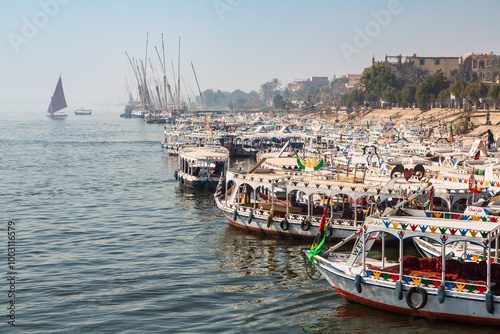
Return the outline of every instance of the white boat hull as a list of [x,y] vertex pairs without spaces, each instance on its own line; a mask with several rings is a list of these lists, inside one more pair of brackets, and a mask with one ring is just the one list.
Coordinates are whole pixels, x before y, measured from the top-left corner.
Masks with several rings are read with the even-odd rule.
[[[216,198],[216,202],[218,206],[224,213],[230,225],[252,232],[266,235],[302,239],[313,239],[317,236],[320,222],[319,217],[315,217],[307,229],[303,229],[302,225],[306,226],[308,224],[301,224],[305,217],[305,215],[298,219],[287,218],[288,226],[283,222],[285,218],[277,217],[273,217],[268,227],[268,217],[271,211],[267,210],[254,209],[242,206],[238,208],[225,206],[220,199]],[[326,230],[326,235],[328,240],[339,240],[344,239],[350,236],[354,233],[359,232],[360,228],[354,224],[354,221],[340,219],[334,221],[332,226]],[[250,213],[252,213],[252,219],[250,219]]]
[[[392,312],[431,319],[465,322],[484,325],[500,325],[500,315],[498,311],[493,314],[488,313],[485,306],[485,294],[478,291],[471,293],[465,287],[461,292],[456,288],[446,289],[444,302],[440,304],[437,297],[437,289],[431,284],[427,287],[419,286],[427,292],[427,301],[423,307],[419,309],[411,308],[407,301],[409,288],[416,287],[411,279],[409,284],[403,284],[403,297],[400,301],[396,296],[396,282],[390,278],[385,279],[380,276],[376,278],[372,275],[363,278],[361,282],[361,292],[356,291],[355,274],[347,272],[347,267],[340,264],[336,266],[335,262],[323,261],[316,262],[316,266],[331,285],[345,300],[375,308]],[[493,299],[493,305],[497,311],[500,307],[500,302],[496,295]],[[393,273],[395,280],[399,276]],[[358,270],[362,268],[354,268],[353,272]]]

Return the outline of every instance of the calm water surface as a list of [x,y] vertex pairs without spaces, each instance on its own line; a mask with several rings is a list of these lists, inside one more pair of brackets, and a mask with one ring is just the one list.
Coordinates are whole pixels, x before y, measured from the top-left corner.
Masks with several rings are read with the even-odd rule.
[[[172,176],[177,161],[160,150],[163,126],[144,124],[142,120],[118,118],[120,110],[101,107],[91,116],[71,116],[62,121],[47,119],[43,112],[12,113],[4,107],[0,112],[0,196],[3,250],[7,248],[7,221],[16,222],[16,328],[7,325],[8,281],[0,282],[1,333],[274,333],[378,333],[382,331],[404,333],[483,333],[495,330],[487,327],[468,326],[396,315],[345,302],[323,279],[311,282],[305,272],[301,250],[309,248],[309,243],[262,237],[230,228],[223,215],[214,205],[211,194],[195,192],[181,188]],[[3,251],[2,266],[7,277],[7,257]]]

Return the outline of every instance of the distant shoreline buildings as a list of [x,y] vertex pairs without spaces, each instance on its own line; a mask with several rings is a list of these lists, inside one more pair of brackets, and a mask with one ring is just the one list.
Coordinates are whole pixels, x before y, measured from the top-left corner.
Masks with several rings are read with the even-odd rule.
[[[417,54],[406,56],[398,55],[394,56],[386,55],[384,61],[395,72],[397,77],[402,77],[405,70],[411,66],[420,66],[429,71],[430,76],[440,69],[446,77],[450,78],[452,71],[459,70],[461,64],[470,69],[477,74],[479,80],[489,83],[493,83],[486,80],[486,73],[490,62],[497,57],[493,52],[481,53],[475,53],[471,52],[457,57],[446,57],[442,56],[430,57],[417,56]],[[285,89],[292,93],[304,89],[308,90],[313,87],[320,88],[329,84],[328,77],[321,77],[313,76],[307,79],[297,79],[293,82],[287,84]],[[345,85],[347,89],[352,89],[358,86],[360,83],[361,74],[346,74],[346,78],[350,81]],[[376,62],[373,56],[372,65]]]

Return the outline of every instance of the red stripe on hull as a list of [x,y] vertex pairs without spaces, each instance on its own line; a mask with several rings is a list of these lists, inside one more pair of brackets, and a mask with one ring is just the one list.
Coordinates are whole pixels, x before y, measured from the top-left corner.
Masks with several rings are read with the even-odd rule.
[[415,310],[397,307],[392,305],[385,304],[361,297],[342,290],[336,287],[334,287],[341,297],[348,301],[391,312],[431,319],[436,319],[459,322],[463,322],[481,325],[496,326],[500,325],[500,319],[482,318],[462,315],[458,315],[434,312],[428,312],[420,310]]

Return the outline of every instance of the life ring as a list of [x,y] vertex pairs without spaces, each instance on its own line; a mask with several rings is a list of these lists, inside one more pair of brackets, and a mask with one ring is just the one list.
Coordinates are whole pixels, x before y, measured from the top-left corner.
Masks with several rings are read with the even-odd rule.
[[309,217],[307,218],[303,221],[301,223],[301,229],[304,231],[308,231],[310,229],[311,225]]
[[289,229],[289,223],[286,217],[280,222],[280,226],[281,230],[286,231]]
[[[426,290],[420,287],[411,287],[408,291],[406,298],[407,305],[413,310],[417,310],[422,308],[426,305],[427,301],[427,294]],[[421,299],[420,303],[416,304],[412,301],[412,296],[415,292],[419,292],[421,295]]]

